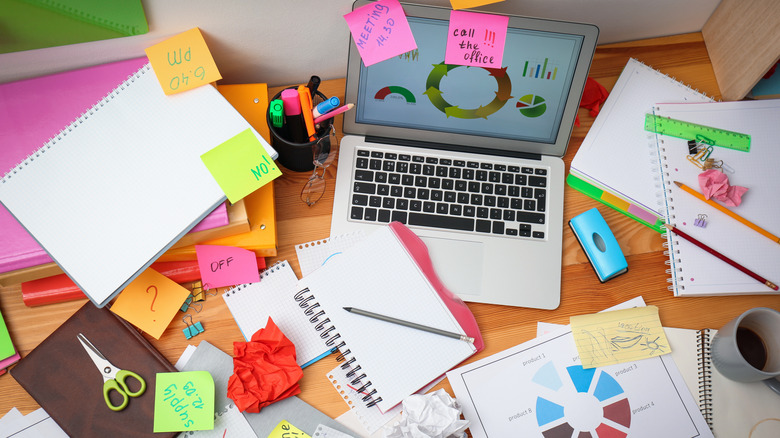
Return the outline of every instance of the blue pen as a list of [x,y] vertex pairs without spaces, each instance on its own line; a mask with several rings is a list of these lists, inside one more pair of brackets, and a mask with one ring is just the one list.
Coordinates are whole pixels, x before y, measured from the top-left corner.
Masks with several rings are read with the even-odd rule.
[[312,110],[313,116],[315,118],[327,113],[338,107],[340,103],[340,99],[337,97],[332,97],[320,103]]

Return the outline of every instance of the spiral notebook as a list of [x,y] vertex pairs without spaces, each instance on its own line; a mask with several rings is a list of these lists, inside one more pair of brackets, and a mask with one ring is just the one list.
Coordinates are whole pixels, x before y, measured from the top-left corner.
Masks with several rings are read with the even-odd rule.
[[[779,136],[780,100],[757,100],[752,101],[685,104],[659,104],[654,106],[654,114],[664,117],[751,135],[750,152],[715,146],[709,157],[724,163],[732,172],[726,171],[730,184],[748,188],[739,206],[727,208],[773,234],[780,235],[780,206],[776,189],[780,186],[780,173],[777,169],[780,158]],[[664,219],[704,243],[745,267],[771,281],[780,282],[780,245],[704,202],[685,192],[673,183],[678,181],[699,192],[698,175],[703,171],[689,160],[687,140],[658,134],[658,153],[663,172]],[[778,293],[673,233],[667,233],[669,260],[670,288],[676,296],[691,296]],[[701,215],[706,215],[706,227],[695,226],[694,222]]]
[[780,397],[761,382],[743,383],[732,381],[721,375],[713,365],[711,360],[710,343],[717,331],[712,329],[695,330],[674,328],[664,328],[672,349],[671,355],[691,392],[697,400],[702,414],[712,430],[716,438],[744,437],[765,438],[780,436],[780,421],[777,416],[780,411]]
[[658,175],[655,142],[651,134],[644,131],[645,114],[649,112],[654,104],[662,102],[705,102],[713,100],[703,94],[633,58],[628,62],[572,161],[567,181],[570,186],[648,226],[660,232],[663,222],[659,207],[660,182]]
[[168,97],[161,89],[151,66],[147,64],[96,104],[42,147],[0,179],[0,201],[97,306],[102,307],[185,233],[225,200],[224,194],[201,160],[200,155],[249,128],[273,158],[277,155],[267,143],[212,86],[204,86]]
[[[385,412],[413,393],[478,351],[484,346],[473,316],[462,301],[443,287],[432,271],[426,248],[420,239],[399,222],[378,229],[301,280],[293,297],[304,313],[311,313],[310,330],[321,338],[322,345],[338,349],[354,385],[365,395],[362,401]],[[342,309],[347,306],[359,308],[389,316],[475,337],[475,344],[354,314]]]

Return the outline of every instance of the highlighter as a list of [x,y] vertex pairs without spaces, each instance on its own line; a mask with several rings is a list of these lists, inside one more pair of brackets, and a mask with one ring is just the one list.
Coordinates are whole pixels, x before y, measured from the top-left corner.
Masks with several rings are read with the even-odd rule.
[[334,96],[320,103],[313,109],[312,114],[315,119],[339,107],[340,102],[339,98]]
[[311,95],[308,88],[302,85],[298,87],[298,93],[300,100],[300,110],[303,115],[303,118],[305,123],[306,133],[309,137],[309,141],[313,141],[316,139],[315,134],[315,128],[312,113],[313,105]]
[[287,126],[290,138],[293,143],[306,143],[306,130],[302,114],[300,100],[297,89],[284,89],[281,94],[286,121],[285,126]]

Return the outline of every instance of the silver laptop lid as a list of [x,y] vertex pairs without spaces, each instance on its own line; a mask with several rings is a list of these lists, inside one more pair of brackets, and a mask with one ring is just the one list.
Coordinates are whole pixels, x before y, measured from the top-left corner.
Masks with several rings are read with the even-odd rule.
[[[598,28],[593,25],[514,16],[510,16],[501,70],[443,64],[451,9],[420,5],[402,4],[419,49],[367,67],[362,63],[353,39],[350,45],[347,76],[346,101],[355,103],[355,109],[344,114],[344,133],[387,138],[395,141],[426,142],[425,146],[524,157],[527,153],[561,156],[565,153],[598,37]],[[359,0],[352,7],[357,8],[371,2]]]

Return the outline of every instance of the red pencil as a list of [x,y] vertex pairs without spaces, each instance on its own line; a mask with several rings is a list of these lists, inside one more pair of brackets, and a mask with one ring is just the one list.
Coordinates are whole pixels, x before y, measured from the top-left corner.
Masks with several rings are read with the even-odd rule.
[[715,256],[725,262],[769,287],[774,290],[778,291],[778,286],[774,283],[753,272],[734,261],[698,240],[677,228],[671,225],[667,224],[664,226],[676,234],[694,244],[700,248]]

